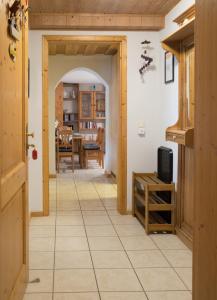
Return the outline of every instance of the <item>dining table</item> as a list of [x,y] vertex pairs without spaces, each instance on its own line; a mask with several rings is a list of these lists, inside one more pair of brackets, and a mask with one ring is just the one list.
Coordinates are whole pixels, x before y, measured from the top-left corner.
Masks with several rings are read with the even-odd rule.
[[78,148],[77,147],[78,151],[79,159],[79,163],[82,169],[83,166],[82,161],[82,147],[84,138],[81,134],[75,133],[74,132],[72,137],[73,143],[77,144]]

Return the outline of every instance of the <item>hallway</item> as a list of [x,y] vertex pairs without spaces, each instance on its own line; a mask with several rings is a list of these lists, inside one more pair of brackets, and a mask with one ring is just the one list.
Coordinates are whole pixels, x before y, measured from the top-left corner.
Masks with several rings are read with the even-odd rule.
[[138,221],[130,215],[122,216],[116,211],[116,202],[117,188],[112,178],[105,176],[102,170],[92,168],[87,170],[77,170],[73,174],[67,170],[55,179],[50,180],[50,217],[31,218],[30,229],[30,282],[40,278],[40,282],[29,283],[24,300],[123,300],[191,300],[191,268],[192,260],[191,253],[175,235],[163,235],[159,234],[147,236]]

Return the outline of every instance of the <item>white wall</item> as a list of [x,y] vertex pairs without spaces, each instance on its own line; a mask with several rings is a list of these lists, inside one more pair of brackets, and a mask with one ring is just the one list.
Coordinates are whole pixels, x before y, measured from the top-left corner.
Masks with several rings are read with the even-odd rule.
[[[166,35],[175,29],[176,25],[172,24],[172,20],[190,6],[194,2],[189,0],[183,0],[178,4],[166,18],[166,29],[160,32],[122,32],[66,31],[30,31],[29,37],[30,49],[31,76],[30,99],[29,130],[35,131],[36,135],[35,141],[41,155],[42,137],[42,35],[55,35],[53,34],[66,35],[126,35],[127,39],[127,62],[128,66],[127,71],[127,79],[128,83],[127,92],[127,120],[128,132],[127,136],[128,168],[127,167],[128,188],[127,192],[128,198],[128,208],[131,209],[131,181],[132,171],[143,172],[151,172],[156,170],[157,162],[157,148],[161,145],[166,145],[172,147],[175,152],[175,166],[177,161],[177,145],[165,142],[165,129],[177,120],[178,105],[177,78],[177,67],[176,70],[176,83],[165,86],[163,83],[164,79],[164,53],[160,45],[160,41]],[[42,161],[40,156],[38,161],[30,162],[30,170],[29,174],[30,188],[30,210],[42,210]],[[154,67],[144,75],[144,81],[142,81],[138,71],[141,65],[141,61],[140,56],[142,52],[140,43],[146,39],[152,41],[153,50],[148,53],[154,60]],[[138,127],[143,122],[146,133],[145,137],[139,137],[137,133]],[[177,168],[175,168],[174,175],[176,179]]]
[[[160,54],[160,58],[161,82],[162,86],[161,87],[162,92],[161,96],[163,99],[163,104],[164,108],[162,111],[162,119],[161,123],[162,125],[160,130],[163,131],[160,133],[164,136],[166,128],[176,123],[178,119],[178,64],[175,59],[175,79],[174,83],[164,84],[164,51],[165,50],[161,49]],[[165,25],[165,29],[160,31],[160,39],[162,40],[173,32],[178,29],[178,25],[172,21],[192,5],[196,2],[193,0],[183,0],[166,16]],[[173,180],[177,183],[178,163],[178,144],[164,141],[163,145],[173,149],[174,157],[174,169]]]
[[[131,181],[132,171],[152,171],[156,170],[156,149],[162,142],[163,138],[159,135],[161,106],[159,60],[160,43],[159,42],[159,32],[91,32],[47,31],[30,31],[29,39],[30,47],[31,75],[30,103],[31,109],[30,114],[31,128],[37,132],[35,141],[41,153],[42,136],[41,132],[42,114],[42,56],[42,35],[60,34],[65,35],[71,34],[78,35],[92,34],[105,35],[126,35],[128,44],[128,75],[127,73],[128,87],[127,93],[128,99],[128,125],[128,175],[128,207],[131,208]],[[30,210],[42,210],[42,163],[41,159],[34,163],[37,170],[30,167],[30,183],[31,187],[30,196]],[[154,49],[150,55],[154,58],[155,70],[148,72],[145,76],[145,82],[142,82],[138,71],[141,64],[140,56],[142,51],[140,43],[145,39],[148,39],[152,41]],[[146,138],[140,138],[137,134],[138,121],[144,122],[146,129]]]
[[[111,79],[111,56],[100,55],[92,56],[73,56],[58,55],[54,56],[49,56],[49,70],[48,74],[49,78],[48,87],[49,85],[49,170],[50,174],[56,174],[55,165],[55,131],[54,127],[55,117],[55,89],[57,84],[65,74],[74,69],[78,68],[82,68],[89,69],[95,72],[106,82],[107,86],[106,92],[108,95],[108,89]],[[106,165],[108,165],[108,162],[106,158]],[[102,80],[102,84],[104,83]]]

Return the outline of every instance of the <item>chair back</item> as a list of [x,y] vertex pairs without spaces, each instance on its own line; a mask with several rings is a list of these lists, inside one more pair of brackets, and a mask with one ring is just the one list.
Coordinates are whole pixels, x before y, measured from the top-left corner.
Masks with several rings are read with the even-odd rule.
[[103,146],[104,144],[104,138],[105,132],[104,128],[100,128],[102,127],[98,128],[97,137],[96,141],[98,145]]
[[64,148],[68,149],[72,149],[73,143],[73,133],[72,129],[66,129],[60,128],[62,129],[58,129],[57,135],[58,139],[58,148],[60,148],[64,149]]

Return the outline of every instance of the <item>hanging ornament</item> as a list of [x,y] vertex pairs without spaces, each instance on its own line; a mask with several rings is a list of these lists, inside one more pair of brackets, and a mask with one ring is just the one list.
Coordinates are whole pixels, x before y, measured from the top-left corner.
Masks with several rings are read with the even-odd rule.
[[141,57],[143,60],[142,66],[139,70],[140,75],[144,75],[144,74],[146,70],[150,65],[153,61],[153,58],[152,58],[147,55],[147,51],[149,48],[150,43],[151,45],[151,41],[146,40],[140,43],[146,47],[143,47],[144,51],[143,49],[143,54],[141,54]]
[[[15,42],[20,40],[21,36],[21,30],[27,19],[26,13],[28,9],[28,2],[26,2],[26,6],[22,4],[21,0],[10,0],[7,7],[8,9],[8,32],[10,36],[13,40]],[[17,48],[14,44],[15,43],[11,43],[9,46],[9,53],[12,60],[15,61]]]

